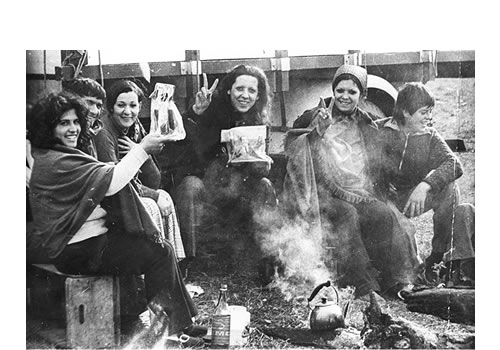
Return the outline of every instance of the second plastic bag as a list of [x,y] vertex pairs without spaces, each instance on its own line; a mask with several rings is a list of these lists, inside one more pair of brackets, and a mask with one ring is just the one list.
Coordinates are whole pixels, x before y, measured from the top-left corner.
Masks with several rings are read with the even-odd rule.
[[164,136],[168,136],[168,139],[172,141],[178,141],[183,139],[187,136],[183,124],[182,117],[175,104],[173,98],[175,87],[174,85],[163,83],[156,83],[154,91],[150,96],[151,100],[151,120],[150,133],[156,134],[160,134]]

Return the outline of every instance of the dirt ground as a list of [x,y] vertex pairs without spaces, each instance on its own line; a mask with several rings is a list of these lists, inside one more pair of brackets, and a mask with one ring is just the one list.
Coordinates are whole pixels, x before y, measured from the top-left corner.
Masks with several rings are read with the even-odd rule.
[[[198,323],[209,326],[210,320],[218,294],[218,289],[221,283],[228,283],[229,304],[246,306],[251,315],[249,341],[245,348],[299,348],[288,341],[266,335],[263,331],[268,328],[284,327],[289,328],[308,328],[308,311],[306,299],[312,291],[297,284],[292,297],[286,296],[277,288],[264,289],[259,286],[255,255],[244,228],[230,230],[215,226],[219,240],[212,240],[207,236],[199,257],[192,266],[187,282],[202,288],[204,293],[194,298],[199,311],[197,318]],[[462,201],[475,204],[475,97],[474,93],[475,79],[437,79],[427,84],[434,93],[437,101],[434,111],[434,126],[448,139],[464,139],[468,151],[457,153],[465,167],[465,173],[458,181],[462,191]],[[382,309],[387,313],[413,321],[431,331],[441,334],[448,334],[455,338],[475,337],[475,326],[452,323],[431,315],[422,314],[408,311],[402,301],[388,299]],[[417,241],[420,256],[424,258],[430,253],[430,240],[432,236],[432,212],[423,215],[413,221],[417,229]],[[351,311],[348,320],[349,325],[360,331],[363,326],[362,309],[368,305],[366,301],[355,300],[351,307]],[[50,348],[54,346],[35,336],[32,331],[40,325],[27,319],[27,348]],[[123,338],[123,348],[141,348],[141,343],[132,344],[128,343],[129,339]]]

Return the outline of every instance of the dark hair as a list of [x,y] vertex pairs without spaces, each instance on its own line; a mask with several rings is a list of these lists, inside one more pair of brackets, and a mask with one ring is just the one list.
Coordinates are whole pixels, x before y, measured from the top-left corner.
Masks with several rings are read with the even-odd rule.
[[106,104],[108,112],[112,114],[114,105],[119,95],[123,93],[129,92],[133,92],[137,94],[139,103],[140,103],[145,99],[145,95],[143,91],[137,84],[130,80],[122,79],[114,83],[110,88],[108,92]]
[[103,87],[96,81],[92,79],[88,78],[77,78],[67,81],[63,81],[62,85],[64,90],[72,93],[82,97],[86,97],[87,96],[96,98],[101,100],[104,102],[106,99],[106,93]]
[[423,107],[434,107],[435,101],[433,94],[430,91],[423,83],[407,83],[399,92],[393,112],[393,116],[396,121],[402,125],[406,123],[403,112],[405,111],[412,115],[419,109]]
[[56,144],[62,144],[62,141],[54,136],[54,130],[59,122],[62,115],[68,111],[74,110],[81,126],[81,130],[76,147],[85,153],[89,153],[90,141],[90,137],[87,126],[87,120],[88,110],[87,105],[83,99],[69,92],[62,91],[62,92],[51,93],[40,99],[33,107],[29,115],[28,132],[28,138],[34,147],[46,149],[52,148]]
[[259,97],[255,104],[249,112],[253,115],[255,124],[264,124],[268,122],[269,112],[271,107],[272,93],[266,76],[263,70],[255,66],[243,65],[236,66],[224,76],[218,88],[218,95],[223,101],[229,105],[231,104],[230,96],[226,92],[230,91],[238,76],[246,75],[255,77],[258,81],[258,95]]

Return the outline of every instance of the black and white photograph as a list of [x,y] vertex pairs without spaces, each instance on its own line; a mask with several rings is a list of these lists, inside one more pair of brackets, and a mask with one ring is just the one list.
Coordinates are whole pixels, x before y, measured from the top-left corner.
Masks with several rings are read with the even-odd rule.
[[[339,3],[316,1],[291,3],[257,1],[253,3],[158,2],[102,4],[92,1],[80,4],[80,11],[62,1],[30,4],[12,49],[15,64],[5,63],[5,73],[24,85],[12,89],[19,98],[5,115],[26,114],[25,124],[4,147],[18,163],[25,148],[25,216],[5,216],[17,233],[2,264],[16,267],[5,275],[5,328],[13,331],[8,348],[45,349],[454,349],[491,348],[494,344],[498,298],[496,294],[496,171],[496,87],[498,72],[491,10],[484,8],[484,17],[468,2],[381,2]],[[15,174],[15,199],[22,174]],[[476,228],[480,233],[476,268]],[[17,220],[25,224],[25,237],[19,231]]]
[[[205,347],[294,348],[475,348],[475,50],[427,50],[384,52],[354,50],[338,53],[307,53],[290,50],[262,50],[244,53],[195,50],[174,52],[163,60],[129,61],[117,50],[26,50],[26,128],[27,348],[201,348]],[[235,151],[247,154],[256,150],[246,136],[257,126],[263,126],[259,144],[263,157],[233,159]]]

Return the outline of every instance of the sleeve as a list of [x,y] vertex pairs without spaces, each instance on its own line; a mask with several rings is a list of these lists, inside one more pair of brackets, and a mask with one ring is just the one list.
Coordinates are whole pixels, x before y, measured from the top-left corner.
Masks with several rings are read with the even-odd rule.
[[141,146],[134,146],[130,151],[114,168],[113,176],[109,187],[106,193],[106,196],[110,196],[115,194],[122,189],[125,185],[131,181],[139,169],[142,164],[148,159],[148,155]]
[[448,184],[462,176],[463,172],[463,167],[461,162],[457,156],[453,152],[439,133],[435,129],[431,137],[430,155],[429,160],[432,171],[422,180],[431,186],[433,192],[439,192]]
[[119,161],[117,154],[118,145],[116,144],[115,140],[109,131],[105,129],[103,129],[95,136],[94,140],[96,145],[97,157],[99,161],[105,162],[109,162],[118,163]]

